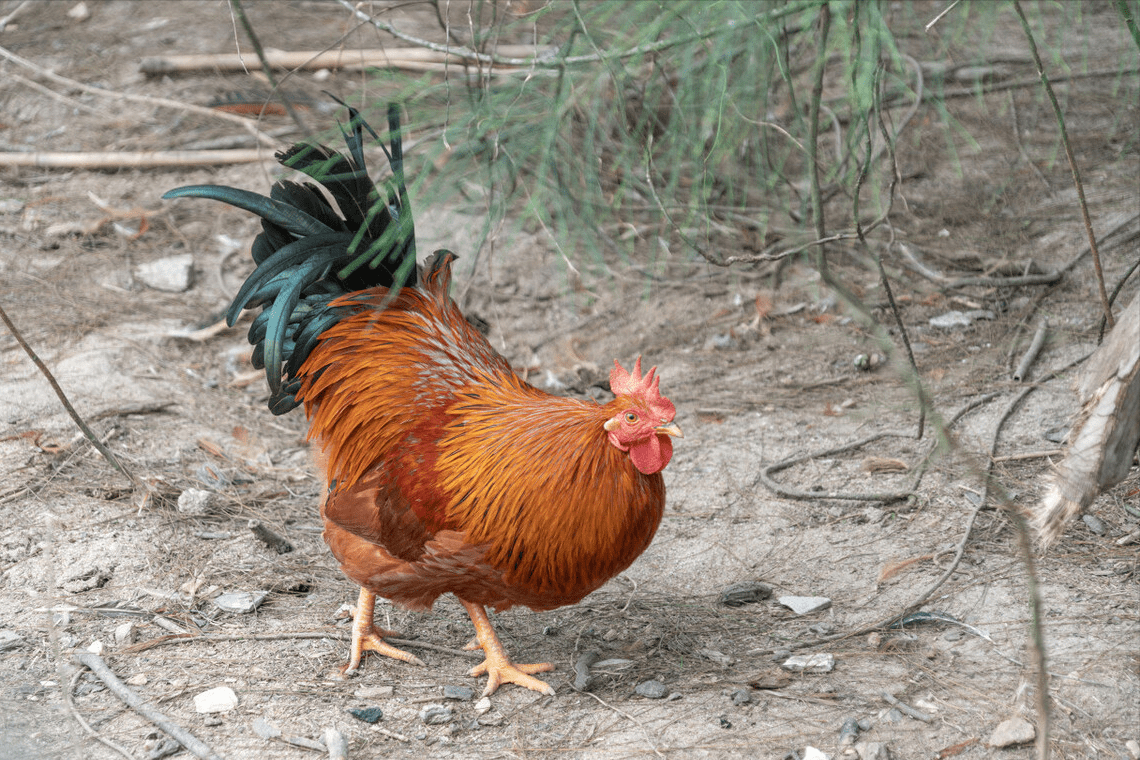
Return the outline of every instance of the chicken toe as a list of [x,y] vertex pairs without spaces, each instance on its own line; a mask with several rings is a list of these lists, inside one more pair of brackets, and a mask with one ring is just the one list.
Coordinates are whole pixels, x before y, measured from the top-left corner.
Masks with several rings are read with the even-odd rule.
[[395,635],[393,631],[375,627],[373,620],[375,600],[375,594],[362,587],[354,610],[349,662],[341,668],[341,674],[348,675],[355,673],[359,667],[365,651],[371,651],[415,665],[425,665],[420,659],[414,655],[399,649],[387,643],[383,637]]
[[556,691],[545,682],[533,677],[534,673],[553,671],[553,663],[516,664],[511,661],[493,628],[484,608],[480,605],[460,600],[468,612],[475,627],[477,639],[486,656],[484,662],[472,669],[469,674],[476,677],[486,674],[489,680],[481,696],[491,696],[502,683],[513,683],[552,697]]

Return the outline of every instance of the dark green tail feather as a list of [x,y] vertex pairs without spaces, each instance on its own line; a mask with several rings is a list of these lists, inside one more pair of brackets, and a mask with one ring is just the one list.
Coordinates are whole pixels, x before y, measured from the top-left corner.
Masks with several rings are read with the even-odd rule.
[[300,384],[295,375],[321,335],[348,311],[328,306],[338,296],[373,287],[388,287],[393,298],[401,287],[417,285],[414,229],[405,184],[397,105],[389,105],[390,150],[381,143],[393,173],[379,188],[369,177],[364,165],[363,130],[379,139],[355,109],[349,107],[349,127],[341,130],[348,153],[338,153],[318,144],[299,143],[275,155],[282,165],[298,170],[320,183],[335,200],[335,209],[315,185],[284,180],[275,184],[269,197],[231,187],[204,185],[178,187],[164,194],[163,199],[191,197],[219,200],[262,217],[262,229],[250,250],[257,265],[227,310],[227,321],[232,325],[244,308],[262,308],[249,332],[249,340],[254,346],[254,367],[264,367],[271,393],[269,405],[274,414],[282,414],[296,407]]

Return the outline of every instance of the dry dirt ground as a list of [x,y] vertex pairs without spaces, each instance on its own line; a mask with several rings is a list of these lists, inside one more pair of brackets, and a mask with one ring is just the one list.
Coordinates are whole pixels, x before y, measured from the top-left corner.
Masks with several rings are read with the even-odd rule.
[[[337,609],[355,596],[320,540],[316,491],[299,414],[274,419],[264,408],[264,383],[249,380],[241,328],[197,339],[179,336],[215,322],[247,265],[244,250],[258,228],[248,214],[204,202],[163,203],[159,195],[177,185],[211,181],[267,191],[277,167],[267,162],[237,167],[100,171],[0,168],[0,293],[4,307],[98,435],[161,493],[140,510],[122,481],[78,434],[45,380],[6,330],[0,337],[0,637],[0,758],[114,758],[77,720],[138,758],[156,756],[157,731],[72,663],[71,652],[102,641],[105,661],[138,693],[227,758],[308,758],[318,754],[255,734],[257,718],[310,741],[339,725],[353,757],[782,757],[811,745],[836,757],[845,720],[864,721],[860,741],[885,742],[895,758],[1030,758],[1029,744],[999,751],[986,745],[998,722],[1020,715],[1035,724],[1026,576],[1009,519],[989,504],[977,514],[962,563],[924,606],[975,628],[930,622],[836,639],[902,611],[947,569],[982,492],[978,474],[1000,423],[995,475],[1019,506],[1039,499],[1048,459],[1008,457],[1052,450],[1075,408],[1070,373],[1048,377],[1095,346],[1099,314],[1090,257],[1084,255],[1056,287],[943,289],[892,261],[922,379],[943,418],[995,393],[953,424],[956,448],[934,459],[908,501],[827,500],[824,493],[907,490],[931,439],[888,437],[854,450],[816,456],[773,477],[819,498],[781,499],[757,480],[762,466],[793,456],[823,452],[877,432],[916,430],[915,397],[890,366],[860,373],[852,360],[878,349],[804,265],[792,263],[773,292],[768,268],[717,270],[679,252],[661,277],[622,270],[584,282],[597,298],[567,294],[563,266],[543,235],[520,231],[497,245],[493,268],[461,269],[457,286],[466,306],[490,322],[495,344],[539,383],[643,353],[659,370],[685,433],[665,474],[670,501],[656,541],[631,569],[577,606],[542,614],[516,608],[496,620],[508,648],[523,661],[552,660],[553,699],[506,686],[479,715],[473,698],[447,701],[454,719],[427,726],[418,712],[453,686],[479,686],[459,650],[472,632],[461,606],[445,598],[427,615],[380,607],[379,620],[442,650],[420,649],[426,669],[371,658],[351,681],[327,677],[344,658],[347,622]],[[905,180],[893,219],[897,236],[951,277],[980,274],[1002,262],[1052,271],[1076,257],[1087,242],[1052,114],[1036,86],[948,100],[954,130],[932,106],[918,112],[898,155]],[[1061,757],[1128,758],[1128,741],[1140,740],[1140,625],[1135,534],[1137,475],[1095,503],[1099,524],[1078,522],[1038,564],[1054,707],[1053,750]],[[69,18],[70,2],[36,2],[22,8],[0,45],[48,70],[116,92],[200,104],[251,86],[248,75],[208,72],[148,79],[138,61],[155,53],[232,52],[235,25],[225,2],[89,2],[90,18]],[[1079,78],[1059,84],[1098,235],[1110,288],[1136,260],[1139,162],[1136,49],[1108,3],[1101,3],[1068,27],[1060,55],[1068,72],[1121,67],[1130,75]],[[100,151],[170,149],[242,132],[233,125],[149,103],[98,97],[0,61],[0,142],[6,151]],[[392,40],[360,31],[338,43],[351,23],[335,3],[249,3],[251,17],[268,47],[372,49]],[[418,210],[422,251],[443,243],[464,256],[484,210],[477,200]],[[828,596],[831,608],[801,618],[772,599],[732,608],[720,602],[727,586],[762,581],[775,595]],[[137,278],[138,266],[184,252],[193,254],[193,286],[179,294],[150,289]],[[1042,316],[1053,326],[1030,380],[1041,385],[1004,418],[1020,390],[1009,371]],[[985,41],[1019,79],[1033,78],[1023,37],[1010,25]],[[295,77],[296,88],[383,100],[358,73],[317,82],[311,73]],[[238,707],[214,717],[195,713],[193,696],[223,684],[238,694]],[[834,266],[875,307],[884,303],[873,274],[841,255]],[[834,655],[830,673],[792,674],[778,667],[791,651]],[[223,613],[212,600],[222,592],[268,592],[253,614]],[[571,690],[576,661],[593,649],[605,660],[588,693]],[[385,16],[425,35],[438,34],[432,11],[413,5]],[[189,487],[218,494],[210,514],[179,513],[174,502]],[[930,317],[977,307],[994,313],[966,328],[936,329]],[[277,555],[247,529],[257,519],[291,541],[295,551]],[[657,702],[634,693],[645,680],[661,681],[670,696]],[[924,722],[890,709],[883,692],[931,716]],[[867,470],[871,456],[902,460],[905,473]],[[363,706],[383,710],[374,727],[346,712]],[[754,326],[758,293],[772,302],[767,318]],[[172,639],[165,620],[202,637]],[[903,36],[921,59],[922,31]],[[130,622],[134,639],[116,640],[116,629]],[[929,4],[915,15],[933,18],[943,4]],[[4,0],[0,18],[21,4]]]

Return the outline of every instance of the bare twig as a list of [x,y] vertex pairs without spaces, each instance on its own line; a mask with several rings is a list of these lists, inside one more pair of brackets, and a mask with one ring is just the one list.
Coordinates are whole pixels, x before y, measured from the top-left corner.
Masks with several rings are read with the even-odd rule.
[[627,719],[641,730],[647,742],[655,755],[664,758],[665,756],[658,748],[644,725],[630,714],[610,704],[592,692],[582,692],[593,698],[605,707],[619,714]]
[[[118,651],[119,654],[136,654],[155,647],[175,644],[192,643],[199,641],[208,643],[232,641],[270,641],[300,639],[327,639],[337,641],[349,641],[351,636],[334,632],[292,632],[269,634],[242,634],[222,635],[183,633],[161,637],[138,643]],[[470,659],[484,660],[485,656],[482,651],[469,651],[455,649],[418,640],[410,640],[386,636],[384,640],[398,646],[423,649]]]
[[68,414],[87,439],[113,468],[130,480],[137,490],[145,490],[145,486],[99,439],[74,408],[51,372],[26,341],[9,317],[4,309],[0,306],[0,318],[34,364],[45,377]]
[[1098,248],[1078,167],[1067,132],[1065,120],[1045,70],[1035,43],[1034,37],[1019,0],[1014,0],[1013,4],[1026,36],[1043,87],[1053,108],[1078,197],[1079,205],[1084,223],[1096,275],[1098,288],[1106,321],[1110,328],[1115,325],[1108,299]]
[[272,90],[281,101],[286,111],[303,135],[309,135],[309,130],[286,95],[281,89],[276,77],[263,49],[258,37],[244,10],[241,0],[229,0],[237,18],[250,41],[261,64],[263,73],[268,80]]
[[900,701],[896,697],[885,691],[881,693],[882,699],[903,713],[917,720],[928,723],[933,721],[933,716],[918,710]]
[[113,750],[129,760],[135,760],[134,756],[124,747],[100,735],[80,714],[74,700],[74,689],[79,679],[84,673],[83,669],[77,668],[65,690],[65,699],[72,715],[80,725],[92,738]]
[[[498,66],[518,66],[552,68],[562,68],[579,64],[621,59],[656,52],[695,41],[743,29],[742,25],[736,22],[671,39],[660,40],[620,51],[606,52],[575,56],[522,58],[481,53],[471,49],[433,42],[407,33],[362,11],[349,0],[336,0],[358,19],[409,43],[435,51],[458,56],[480,64],[492,64]],[[752,23],[770,22],[820,4],[820,0],[800,0],[757,15]]]
[[69,88],[74,88],[95,95],[115,100],[143,103],[150,106],[165,107],[205,116],[237,124],[249,132],[258,140],[271,147],[276,147],[278,142],[260,131],[255,123],[246,118],[221,111],[173,100],[112,91],[89,85],[54,73],[0,46],[0,56],[34,72],[39,76]]
[[216,753],[206,744],[172,721],[164,714],[152,706],[132,690],[117,677],[99,656],[90,652],[78,652],[73,655],[76,662],[86,667],[108,687],[112,693],[141,716],[152,723],[177,741],[188,751],[201,760],[222,760],[221,756]]
[[1048,320],[1042,320],[1037,329],[1031,342],[1029,347],[1022,358],[1012,376],[1014,381],[1021,382],[1027,377],[1029,370],[1044,344],[1048,328]]

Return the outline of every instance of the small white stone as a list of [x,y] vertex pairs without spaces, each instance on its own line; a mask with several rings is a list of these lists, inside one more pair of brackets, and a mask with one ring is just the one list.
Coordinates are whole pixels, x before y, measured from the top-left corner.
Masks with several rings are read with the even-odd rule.
[[135,277],[144,284],[152,289],[168,292],[180,293],[189,290],[191,285],[193,269],[193,256],[189,254],[182,254],[140,264],[135,269]]
[[480,715],[487,713],[491,708],[492,704],[489,697],[483,697],[474,704],[474,711]]
[[779,603],[791,609],[798,615],[804,615],[823,610],[831,607],[831,599],[823,597],[781,596],[778,600]]
[[85,2],[80,2],[67,11],[67,15],[74,20],[79,21],[86,21],[90,16],[90,10]]
[[205,515],[211,512],[215,503],[217,496],[214,492],[195,488],[188,488],[179,495],[177,503],[177,509],[179,513],[191,515]]
[[208,690],[199,694],[194,697],[195,712],[202,714],[224,712],[234,709],[238,704],[238,699],[231,687],[223,686]]
[[1023,718],[1015,717],[1001,722],[995,729],[988,742],[991,747],[1000,748],[1023,744],[1033,741],[1036,735],[1033,725]]
[[140,673],[132,676],[126,680],[126,683],[133,686],[143,686],[148,683],[148,679],[145,675]]
[[891,755],[889,749],[885,743],[867,741],[857,743],[854,748],[860,760],[891,760]]
[[224,611],[240,614],[252,613],[267,597],[267,592],[263,591],[256,592],[233,592],[220,595],[213,600],[214,604],[220,609]]
[[1140,760],[1140,742],[1134,739],[1126,741],[1125,746],[1133,760]]
[[95,640],[86,647],[86,651],[93,654],[97,655],[101,655],[104,649],[104,645],[100,640]]
[[810,655],[797,655],[789,658],[781,665],[784,669],[794,672],[817,673],[827,673],[834,669],[834,655],[827,653],[818,653]]
[[803,760],[830,760],[829,756],[822,751],[812,746],[806,746],[802,755]]

